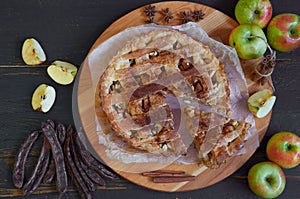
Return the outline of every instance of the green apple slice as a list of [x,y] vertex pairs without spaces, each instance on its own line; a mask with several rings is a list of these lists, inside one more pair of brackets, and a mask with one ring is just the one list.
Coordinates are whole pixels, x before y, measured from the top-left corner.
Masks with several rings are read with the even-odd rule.
[[276,98],[277,97],[273,96],[269,98],[264,104],[257,112],[256,115],[256,117],[261,118],[265,117],[272,109],[273,105],[275,104]]
[[33,38],[29,38],[25,40],[22,47],[22,57],[24,62],[28,65],[37,65],[42,63],[46,60],[46,56],[41,46],[38,41]]
[[50,77],[56,82],[59,84],[63,85],[67,85],[73,82],[77,73],[77,67],[70,63],[63,61],[55,61],[47,68],[47,72]]
[[276,96],[273,96],[271,91],[267,89],[265,89],[260,91],[259,91],[250,96],[248,100],[248,107],[251,112],[258,118],[262,118],[264,117],[271,111],[276,100]]
[[53,87],[46,84],[40,84],[35,90],[32,97],[32,108],[35,110],[46,113],[47,112],[50,110],[53,105],[55,101],[56,96],[56,92],[54,88]]

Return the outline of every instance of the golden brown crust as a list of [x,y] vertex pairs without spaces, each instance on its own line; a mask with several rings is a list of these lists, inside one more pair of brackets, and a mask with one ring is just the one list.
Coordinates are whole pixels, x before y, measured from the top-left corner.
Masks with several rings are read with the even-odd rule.
[[[219,167],[220,165],[224,163],[230,158],[237,154],[242,148],[245,142],[248,131],[251,126],[250,124],[243,122],[239,122],[230,118],[222,127],[217,133],[217,129],[213,129],[214,132],[209,132],[207,130],[199,132],[195,138],[194,143],[199,152],[199,155],[202,162],[206,166],[214,169]],[[215,134],[214,140],[210,140],[206,139],[208,133]],[[210,149],[203,149],[203,145]],[[211,147],[207,147],[207,145],[211,145]]]

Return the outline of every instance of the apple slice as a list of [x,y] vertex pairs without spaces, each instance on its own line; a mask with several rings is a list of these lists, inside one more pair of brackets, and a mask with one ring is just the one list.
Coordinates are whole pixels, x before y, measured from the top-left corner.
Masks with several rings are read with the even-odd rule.
[[56,92],[54,88],[53,87],[46,84],[42,84],[38,86],[34,92],[32,98],[32,108],[35,110],[46,113],[47,112],[48,112],[53,105],[56,97]]
[[259,91],[250,96],[248,100],[248,107],[251,112],[258,118],[262,118],[264,117],[271,111],[274,104],[276,100],[276,96],[273,96],[271,91],[267,89],[266,89]]
[[67,62],[61,61],[55,61],[47,68],[47,72],[50,77],[56,82],[59,84],[64,85],[66,85],[72,83],[77,73],[77,67]]
[[37,65],[42,63],[46,60],[46,56],[41,46],[38,41],[33,38],[29,38],[24,41],[22,49],[22,57],[24,62],[28,65]]

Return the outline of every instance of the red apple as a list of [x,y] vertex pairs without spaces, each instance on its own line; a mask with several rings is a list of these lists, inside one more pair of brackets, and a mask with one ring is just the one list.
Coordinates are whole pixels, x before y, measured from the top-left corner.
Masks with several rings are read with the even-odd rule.
[[237,21],[241,24],[255,24],[262,28],[266,27],[266,26],[271,19],[272,15],[272,6],[269,0],[239,0],[235,8],[235,14]]
[[276,164],[272,162],[260,162],[251,167],[251,168],[248,173],[248,184],[250,189],[257,195],[263,198],[274,198],[279,196],[283,191],[285,187],[286,181],[286,179],[284,173],[280,167]]
[[299,47],[300,45],[300,20],[298,15],[290,13],[284,13],[276,16],[271,20],[267,28],[267,34],[268,42],[273,49],[283,52],[287,52],[295,49]]
[[280,132],[275,134],[268,140],[266,151],[268,159],[276,163],[283,168],[291,168],[295,167],[300,164],[300,139],[296,134],[289,132]]

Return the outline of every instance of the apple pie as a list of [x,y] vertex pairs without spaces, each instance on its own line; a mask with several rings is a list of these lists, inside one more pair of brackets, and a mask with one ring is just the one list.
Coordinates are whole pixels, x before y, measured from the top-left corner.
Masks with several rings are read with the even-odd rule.
[[[176,30],[155,30],[149,33],[143,34],[130,40],[112,59],[100,79],[98,96],[104,111],[113,130],[125,141],[137,149],[155,154],[180,156],[185,153],[192,143],[184,138],[188,135],[198,150],[201,161],[211,167],[221,164],[226,159],[234,154],[241,147],[247,132],[246,124],[228,119],[230,115],[230,93],[228,79],[223,64],[207,46],[187,35]],[[213,145],[207,148],[208,138],[214,133],[218,134],[218,138]],[[188,131],[179,131],[181,123],[183,114]]]

